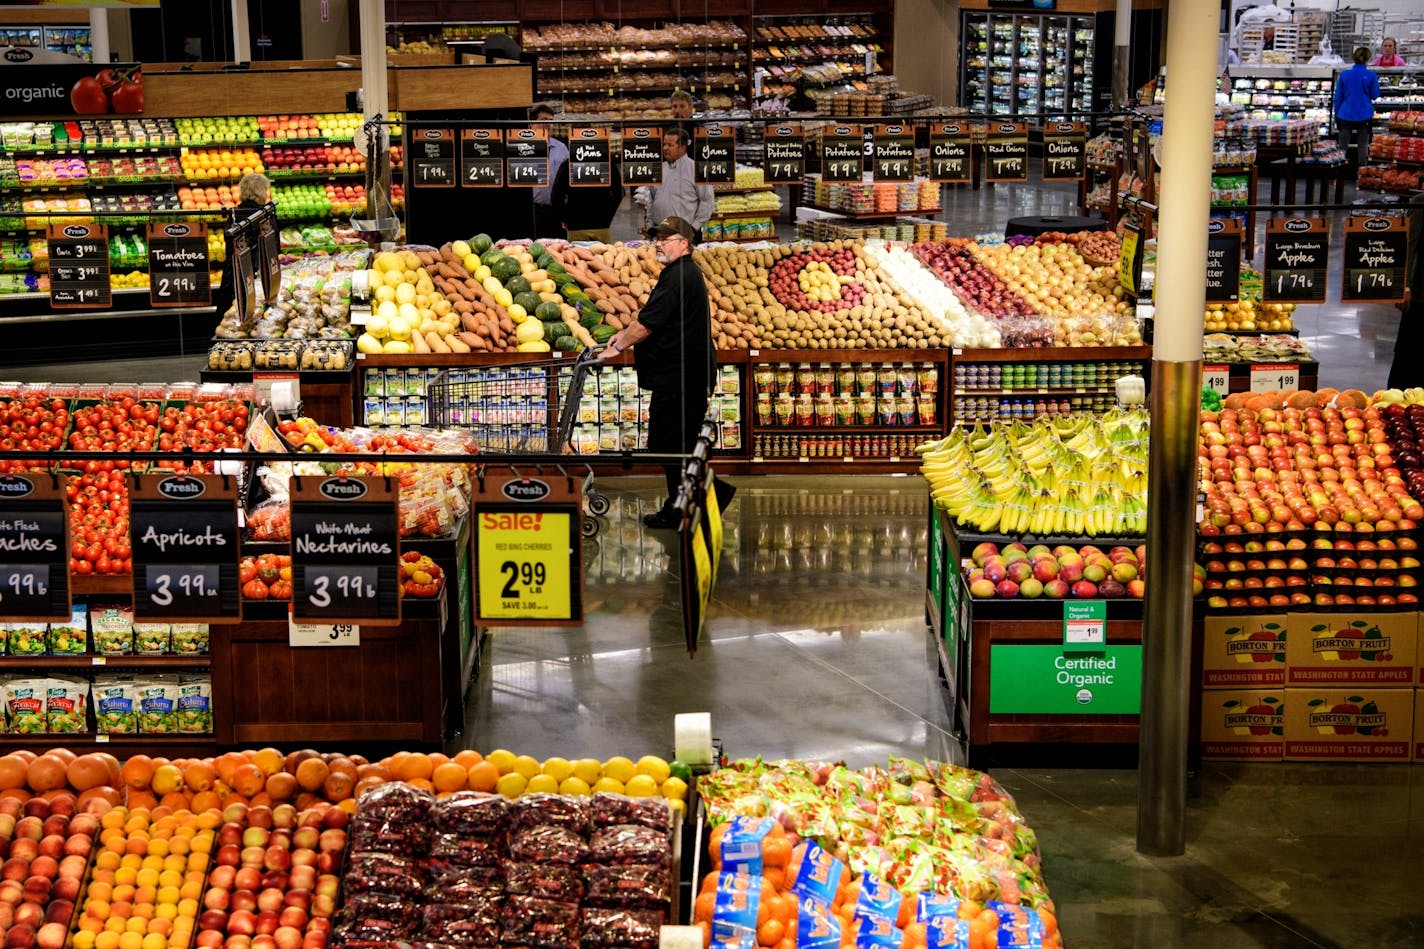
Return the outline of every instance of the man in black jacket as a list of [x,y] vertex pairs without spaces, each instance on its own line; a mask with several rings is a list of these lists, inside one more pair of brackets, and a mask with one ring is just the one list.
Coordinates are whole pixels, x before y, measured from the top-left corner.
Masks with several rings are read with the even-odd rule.
[[[636,345],[635,360],[639,387],[650,392],[647,451],[662,454],[689,454],[694,448],[716,380],[715,357],[711,336],[708,294],[703,276],[691,255],[695,232],[691,224],[679,217],[668,216],[649,229],[649,238],[656,242],[658,258],[665,266],[639,317],[613,337],[600,357],[606,360]],[[654,528],[674,528],[679,524],[673,508],[681,476],[681,466],[671,465],[665,469],[669,497],[660,510],[643,518],[646,526]],[[713,480],[719,506],[725,509],[736,489],[728,482]]]

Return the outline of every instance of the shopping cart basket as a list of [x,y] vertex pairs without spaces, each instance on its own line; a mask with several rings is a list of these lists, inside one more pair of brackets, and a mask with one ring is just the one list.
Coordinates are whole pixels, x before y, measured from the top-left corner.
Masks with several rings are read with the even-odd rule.
[[[568,358],[454,368],[442,371],[427,386],[427,403],[432,424],[441,428],[463,428],[473,433],[483,455],[547,455],[550,463],[563,462],[572,451],[571,434],[579,413],[579,404],[587,377],[600,366],[596,350],[585,350],[572,360]],[[584,478],[585,513],[583,535],[593,537],[600,527],[596,518],[607,513],[610,499],[594,489],[594,476],[591,467]]]

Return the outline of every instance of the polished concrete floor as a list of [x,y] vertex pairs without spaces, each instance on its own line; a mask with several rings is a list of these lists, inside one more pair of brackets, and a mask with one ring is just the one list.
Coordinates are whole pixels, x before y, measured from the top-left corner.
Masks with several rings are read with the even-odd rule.
[[[587,622],[573,629],[495,630],[468,700],[468,725],[458,743],[483,749],[505,746],[538,756],[667,753],[672,745],[672,716],[681,711],[711,711],[716,735],[729,755],[834,759],[862,766],[894,754],[953,759],[958,753],[922,614],[925,496],[916,478],[737,478],[740,492],[729,512],[722,567],[703,641],[692,658],[684,646],[675,572],[665,533],[644,531],[640,518],[660,500],[654,478],[604,479],[614,504],[596,541],[585,546]],[[1424,915],[1417,900],[1424,877],[1424,768],[1212,764],[1190,778],[1185,856],[1152,859],[1135,853],[1137,784],[1130,767],[1052,767],[1031,760],[992,769],[1039,833],[1049,883],[1071,949],[1291,947],[1415,947],[1424,945]],[[1342,307],[1336,304],[1301,308],[1296,319],[1322,362],[1323,385],[1372,389],[1383,384],[1399,314],[1386,306]],[[1073,213],[1073,194],[1064,187],[947,188],[945,217],[956,235],[1000,231],[1009,216]],[[0,352],[0,379],[137,381],[194,379],[200,367],[194,357],[9,368]],[[625,209],[614,234],[632,236],[636,219]]]

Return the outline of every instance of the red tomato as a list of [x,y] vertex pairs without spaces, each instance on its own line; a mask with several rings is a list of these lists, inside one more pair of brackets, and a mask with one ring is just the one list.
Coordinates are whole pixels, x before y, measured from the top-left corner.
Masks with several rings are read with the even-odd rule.
[[126,81],[121,83],[111,96],[112,104],[115,112],[122,113],[141,113],[144,108],[144,92],[142,83],[140,79],[135,81]]
[[71,105],[75,113],[81,115],[94,115],[107,113],[111,105],[100,80],[93,77],[85,77],[77,81],[71,89],[70,97]]

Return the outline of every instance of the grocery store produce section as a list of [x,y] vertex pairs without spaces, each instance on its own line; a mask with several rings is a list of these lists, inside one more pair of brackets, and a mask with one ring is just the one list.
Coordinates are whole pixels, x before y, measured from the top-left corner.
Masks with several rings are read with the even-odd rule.
[[0,757],[0,846],[11,869],[0,897],[0,927],[8,946],[89,949],[154,949],[359,946],[400,941],[420,944],[656,947],[665,925],[687,925],[702,946],[732,942],[775,948],[843,943],[859,932],[888,930],[904,945],[1062,945],[1035,835],[1009,795],[987,774],[947,764],[898,758],[856,771],[836,762],[740,760],[700,772],[656,756],[538,760],[506,750],[433,754],[399,751],[384,757],[261,748],[186,760],[53,749]]

